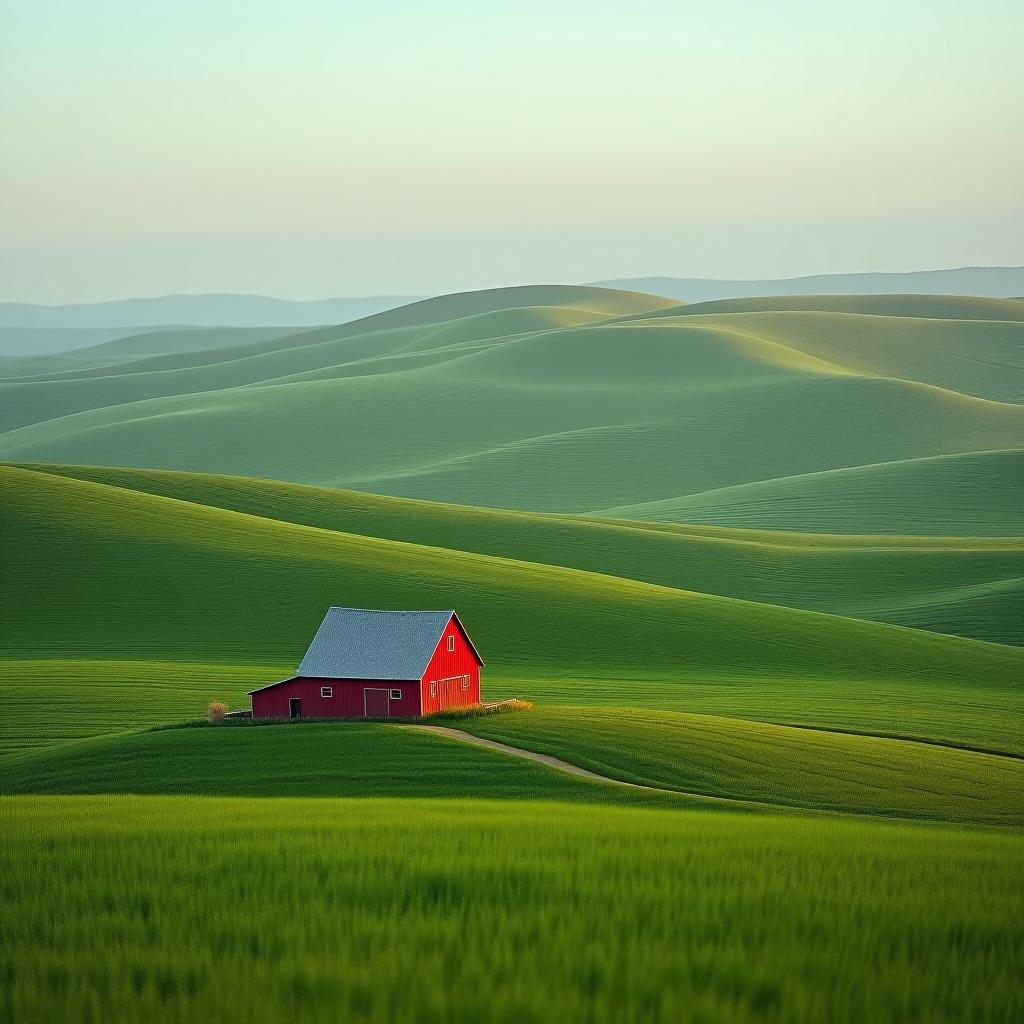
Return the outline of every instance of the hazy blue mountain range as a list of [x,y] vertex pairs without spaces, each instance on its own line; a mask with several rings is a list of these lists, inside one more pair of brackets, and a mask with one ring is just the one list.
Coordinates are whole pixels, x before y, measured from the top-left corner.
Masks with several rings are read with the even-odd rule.
[[341,297],[316,300],[287,300],[258,295],[228,294],[196,294],[122,299],[102,302],[61,305],[46,305],[26,303],[0,303],[0,327],[73,328],[130,328],[162,326],[315,326],[345,322],[367,316],[414,301],[416,296]]
[[660,277],[642,277],[596,281],[597,286],[652,293],[685,301],[698,302],[720,299],[782,295],[897,294],[954,294],[1003,298],[1024,296],[1024,267],[967,267],[956,269],[895,273],[826,274],[784,279],[752,280],[730,280]]
[[[176,327],[179,331],[171,350],[203,349],[212,341],[203,335],[189,339],[181,330],[194,327],[273,328],[308,327],[347,323],[420,300],[417,296],[340,297],[315,300],[287,300],[257,295],[226,294],[198,294],[126,299],[63,305],[0,303],[0,356],[39,356],[85,349],[113,340],[158,330],[167,339]],[[594,282],[598,286],[652,294],[687,302],[779,296],[884,294],[967,295],[1003,298],[1024,295],[1024,267],[994,267],[898,273],[830,274],[775,280],[730,280],[645,277]],[[235,339],[217,338],[218,344]]]

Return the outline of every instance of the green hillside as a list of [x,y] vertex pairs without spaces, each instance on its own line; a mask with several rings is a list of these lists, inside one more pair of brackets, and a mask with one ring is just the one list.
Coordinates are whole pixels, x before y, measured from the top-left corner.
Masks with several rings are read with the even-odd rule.
[[604,515],[686,523],[710,523],[756,529],[816,532],[933,535],[1024,536],[1024,448],[902,461],[763,481],[677,498],[605,509]]
[[112,340],[74,353],[78,359],[109,365],[122,358],[146,358],[180,353],[199,352],[222,348],[230,348],[283,338],[300,332],[297,328],[273,327],[195,327],[148,330]]
[[4,528],[17,554],[0,595],[0,613],[5,624],[4,690],[14,710],[5,727],[8,748],[193,716],[215,696],[238,706],[247,690],[294,667],[328,604],[376,607],[443,607],[455,604],[486,658],[490,696],[518,694],[559,703],[630,704],[924,737],[994,749],[1019,748],[1019,702],[1024,654],[1012,648],[695,592],[574,568],[309,525],[30,470],[6,468],[3,474]]
[[1011,321],[989,319],[939,318],[935,309],[930,317],[804,310],[729,312],[720,309],[702,316],[694,306],[678,311],[655,311],[631,322],[662,325],[671,323],[708,325],[785,346],[809,359],[817,359],[855,373],[922,383],[994,401],[1020,403],[1024,398],[1024,313]]
[[[581,287],[540,286],[447,296],[416,303],[357,322],[229,347],[128,359],[121,364],[0,382],[0,458],[23,462],[73,462],[240,474],[465,504],[560,512],[585,512],[690,499],[710,491],[865,467],[1020,448],[1024,441],[1024,373],[1019,355],[1024,329],[1014,301],[939,297],[875,296],[681,307],[655,297]],[[988,500],[964,527],[975,536],[1003,534],[1021,506],[1019,488],[983,477],[984,459],[978,472]],[[944,493],[919,499],[917,533],[940,534],[962,529]],[[875,513],[837,527],[772,521],[773,528],[872,533],[906,533],[904,522]],[[896,497],[916,486],[892,477]]]
[[259,328],[233,328],[185,327],[180,328],[101,330],[94,329],[66,330],[72,337],[96,335],[106,336],[106,339],[50,355],[38,354],[0,358],[0,381],[62,379],[67,376],[121,373],[128,360],[147,359],[168,354],[201,352],[216,348],[241,346],[284,337],[298,329],[277,327]]
[[[717,597],[566,568],[307,527],[103,485],[8,467],[3,470],[7,528],[20,552],[3,592],[7,656],[33,653],[86,657],[118,651],[123,656],[231,663],[287,663],[300,654],[325,605],[342,602],[359,607],[445,607],[457,592],[462,616],[498,670],[565,673],[585,669],[609,676],[638,665],[634,650],[642,645],[644,671],[765,677],[812,673],[820,660],[816,637],[828,628],[832,675],[866,679],[899,676],[975,680],[979,671],[999,678],[1023,663],[1018,652],[964,640]],[[508,645],[508,634],[529,637],[528,644]],[[738,644],[740,634],[756,637],[757,643]],[[203,602],[187,600],[192,591],[203,593]],[[635,635],[635,623],[643,623],[644,635]]]
[[[859,536],[783,533],[688,525],[680,526],[480,509],[244,478],[138,470],[66,466],[37,468],[63,475],[311,527],[580,569],[682,589],[759,602],[872,619],[1006,643],[1024,644],[1021,579],[1024,575],[1024,520],[1009,523],[1018,538]],[[991,474],[1013,486],[1013,465]],[[659,507],[651,517],[669,518]],[[966,530],[967,520],[950,523]]]
[[645,791],[575,777],[526,760],[393,724],[324,723],[277,727],[174,728],[106,736],[24,754],[4,761],[0,778],[0,795],[92,793],[375,797],[385,792],[390,798],[469,797],[522,801],[537,800],[667,807],[724,806],[719,803]]
[[640,710],[577,706],[538,709],[530,713],[469,720],[463,727],[479,735],[550,754],[621,780],[721,798],[821,809],[1018,826],[1024,824],[1024,760],[914,742],[782,726],[722,717]]
[[[526,749],[546,752],[612,778],[710,800],[702,806],[775,806],[1011,826],[1024,825],[1024,760],[922,743],[659,711],[573,706],[458,721],[458,727]],[[177,728],[115,735],[29,752],[2,762],[0,794],[93,793],[307,796],[476,797],[683,806],[684,799],[570,776],[535,763],[401,726],[354,723],[317,723],[296,725]]]
[[913,317],[935,320],[1006,321],[1024,322],[1024,300],[1017,298],[995,298],[983,296],[893,293],[889,294],[785,295],[768,295],[756,297],[723,299],[689,303],[665,311],[669,315],[704,315],[708,313],[794,312],[828,312],[893,317]]

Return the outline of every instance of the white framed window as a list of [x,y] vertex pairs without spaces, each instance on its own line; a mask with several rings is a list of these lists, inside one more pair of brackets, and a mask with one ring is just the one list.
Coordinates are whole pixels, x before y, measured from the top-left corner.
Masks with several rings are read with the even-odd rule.
[[449,635],[447,639],[447,648],[448,652],[454,652],[455,648],[455,635]]
[[437,694],[437,682],[430,682],[430,698],[436,698]]
[[393,700],[400,700],[402,696],[402,691],[399,689],[390,689],[390,698]]
[[461,689],[468,690],[470,687],[470,676],[466,675],[462,677]]
[[330,686],[321,686],[320,691],[320,696],[323,698],[329,698],[333,696],[333,688]]

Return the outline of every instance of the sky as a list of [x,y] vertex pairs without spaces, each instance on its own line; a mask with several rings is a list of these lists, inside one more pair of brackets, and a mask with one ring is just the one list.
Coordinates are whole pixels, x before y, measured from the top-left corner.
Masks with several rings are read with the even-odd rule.
[[293,298],[377,294],[424,294],[537,281],[575,281],[655,275],[737,278],[1024,263],[1024,60],[1024,5],[1008,0],[772,1],[606,0],[435,0],[0,0],[0,301],[68,302],[183,292],[253,292]]

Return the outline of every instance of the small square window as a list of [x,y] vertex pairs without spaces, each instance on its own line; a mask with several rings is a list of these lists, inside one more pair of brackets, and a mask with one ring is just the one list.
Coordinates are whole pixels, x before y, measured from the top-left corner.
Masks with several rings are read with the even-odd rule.
[[402,691],[399,689],[390,689],[390,698],[393,700],[400,700],[402,697]]
[[328,686],[322,686],[320,689],[320,696],[323,698],[329,698],[333,696],[333,691],[332,687]]
[[455,635],[449,635],[447,642],[447,648],[449,652],[454,652],[455,648]]

